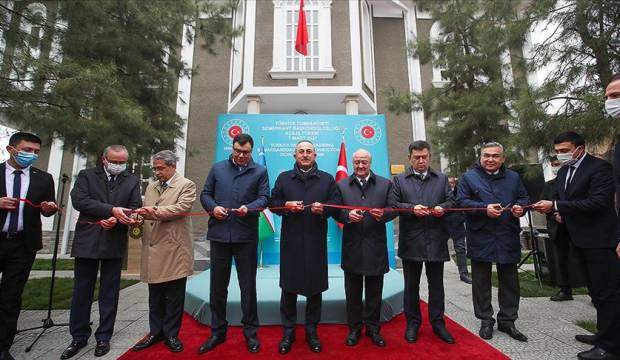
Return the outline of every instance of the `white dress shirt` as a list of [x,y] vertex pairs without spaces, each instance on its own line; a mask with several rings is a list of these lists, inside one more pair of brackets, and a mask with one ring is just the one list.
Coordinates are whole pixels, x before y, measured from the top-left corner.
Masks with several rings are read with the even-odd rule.
[[[14,176],[13,172],[17,170],[11,166],[8,161],[5,164],[5,181],[6,191],[7,197],[13,197]],[[27,195],[28,190],[30,181],[30,165],[29,167],[22,169],[21,180],[20,194],[17,198],[25,199]],[[19,215],[18,220],[17,231],[23,231],[23,210],[26,203],[19,201]],[[7,233],[9,228],[10,220],[13,212],[7,212],[7,215],[2,231],[3,232]]]

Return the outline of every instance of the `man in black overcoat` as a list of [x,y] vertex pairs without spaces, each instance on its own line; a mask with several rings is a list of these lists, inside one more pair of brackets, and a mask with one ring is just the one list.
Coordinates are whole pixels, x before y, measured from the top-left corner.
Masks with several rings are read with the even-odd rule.
[[[349,332],[345,342],[350,347],[357,344],[361,335],[362,326],[366,325],[366,334],[376,346],[385,347],[385,341],[380,332],[380,317],[384,274],[389,271],[387,246],[386,223],[393,219],[398,213],[385,209],[393,206],[394,201],[391,181],[378,175],[371,171],[371,153],[361,148],[351,156],[355,173],[337,183],[344,205],[373,208],[365,212],[359,209],[344,209],[339,212],[339,219],[344,225],[343,230],[341,267],[344,271],[347,317]],[[362,301],[362,294],[365,289],[365,305]],[[391,233],[388,240],[392,241]]]
[[128,226],[137,222],[129,217],[131,210],[142,206],[139,177],[127,171],[128,151],[123,145],[111,145],[104,150],[101,165],[80,171],[71,193],[72,206],[80,212],[76,226],[71,255],[75,258],[73,294],[70,311],[70,331],[73,340],[63,353],[60,359],[67,359],[76,355],[81,348],[85,347],[91,334],[90,317],[96,280],[100,271],[98,303],[99,307],[99,325],[95,333],[96,345],[94,355],[98,357],[108,354],[117,311],[122,263],[127,249]]
[[321,345],[317,332],[317,326],[321,318],[322,292],[328,289],[327,244],[327,220],[329,216],[336,217],[338,213],[337,209],[323,206],[323,204],[340,204],[340,196],[333,176],[318,169],[316,162],[316,151],[312,142],[303,140],[296,145],[294,156],[296,161],[293,169],[280,173],[271,192],[270,207],[286,207],[285,210],[278,209],[272,211],[282,217],[280,244],[280,286],[282,290],[280,309],[284,333],[278,351],[283,355],[289,352],[295,339],[296,307],[298,295],[306,296],[305,325],[307,342],[312,352],[321,352]]

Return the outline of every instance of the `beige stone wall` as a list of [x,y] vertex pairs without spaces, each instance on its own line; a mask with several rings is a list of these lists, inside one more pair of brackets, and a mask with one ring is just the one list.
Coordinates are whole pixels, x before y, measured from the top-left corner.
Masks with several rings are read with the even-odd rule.
[[386,120],[388,143],[388,153],[390,164],[407,164],[407,149],[412,139],[411,115],[407,114],[396,115],[388,112],[385,96],[381,94],[381,90],[391,86],[403,92],[409,92],[406,55],[404,51],[405,45],[405,34],[403,18],[373,18],[375,62],[376,85],[378,90],[377,103],[378,114],[385,114]]
[[297,86],[298,82],[296,79],[282,79],[274,80],[270,78],[269,71],[273,65],[273,42],[274,20],[274,8],[273,1],[256,1],[256,16],[254,64],[254,86]]
[[[207,174],[214,160],[215,151],[217,114],[227,113],[227,106],[229,87],[230,45],[219,42],[214,43],[216,55],[209,54],[202,46],[204,41],[199,38],[196,45],[194,55],[194,64],[196,68],[196,72],[192,79],[189,118],[187,134],[187,147],[185,173],[187,177],[196,183],[198,196],[202,191]],[[194,230],[202,231],[206,229],[207,217],[195,217],[193,220]],[[198,198],[192,211],[203,211]]]

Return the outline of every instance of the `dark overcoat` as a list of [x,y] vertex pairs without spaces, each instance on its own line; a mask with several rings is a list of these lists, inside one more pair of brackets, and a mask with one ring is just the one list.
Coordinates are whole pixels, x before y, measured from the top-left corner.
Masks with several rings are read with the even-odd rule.
[[[280,210],[272,210],[282,217],[282,222],[280,238],[280,287],[285,291],[306,296],[315,295],[328,289],[327,246],[327,232],[328,224],[327,220],[329,216],[336,217],[338,213],[337,209],[325,207],[323,215],[316,215],[311,212],[310,207],[306,207],[302,212],[296,213]],[[270,201],[270,207],[283,207],[286,201],[303,201],[303,205],[309,205],[315,202],[330,204],[340,204],[339,193],[334,178],[329,174],[319,170],[315,167],[308,173],[303,174],[296,164],[293,170],[282,172],[278,177],[272,190]]]
[[[520,228],[519,219],[512,215],[511,211],[504,211],[499,218],[489,218],[484,210],[466,212],[467,254],[472,260],[505,264],[519,263],[521,257]],[[462,176],[458,184],[457,201],[461,207],[472,208],[486,208],[490,204],[500,203],[502,206],[515,205],[525,206],[529,204],[529,198],[519,174],[502,166],[497,174],[489,174],[477,163]]]
[[[343,231],[341,258],[341,267],[345,272],[367,276],[373,276],[385,274],[389,271],[388,255],[387,248],[386,223],[392,220],[398,213],[391,211],[385,211],[382,219],[378,221],[366,211],[363,220],[357,223],[349,223],[349,210],[344,209],[339,212],[340,222],[344,224]],[[367,183],[363,189],[355,174],[337,183],[344,205],[377,208],[391,208],[394,203],[392,185],[390,180],[377,175],[371,172]],[[393,238],[390,233],[389,240]]]
[[[440,218],[431,215],[422,217],[417,216],[412,212],[400,212],[398,256],[404,260],[413,261],[444,262],[449,260],[448,242],[449,236],[446,219],[446,215]],[[450,208],[454,206],[454,198],[453,193],[449,186],[447,176],[430,168],[424,179],[419,178],[410,167],[407,171],[394,177],[394,195],[397,208],[413,208],[419,204],[431,208],[438,206],[445,208]]]
[[128,227],[119,222],[109,231],[94,222],[112,217],[112,207],[120,207],[136,209],[142,206],[139,177],[126,171],[119,174],[114,182],[110,183],[102,166],[81,170],[71,192],[72,207],[81,212],[76,225],[71,255],[75,257],[95,259],[101,259],[124,258],[127,246]]

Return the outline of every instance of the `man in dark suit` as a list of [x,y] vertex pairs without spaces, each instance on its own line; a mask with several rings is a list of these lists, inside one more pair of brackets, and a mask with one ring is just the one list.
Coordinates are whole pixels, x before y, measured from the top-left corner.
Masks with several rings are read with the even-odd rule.
[[587,153],[585,140],[576,132],[565,132],[555,137],[554,146],[558,159],[564,163],[563,167],[559,170],[556,182],[556,199],[541,200],[534,205],[535,210],[543,213],[558,212],[566,225],[571,242],[580,260],[585,266],[587,274],[587,285],[594,304],[597,310],[597,322],[598,334],[590,336],[577,335],[576,340],[594,345],[592,349],[578,354],[579,359],[618,359],[620,355],[620,261],[615,251],[618,241],[618,221],[614,206],[614,186],[612,165]]
[[306,341],[311,351],[318,353],[322,349],[317,330],[317,326],[321,318],[322,294],[328,287],[327,246],[327,217],[338,217],[338,211],[322,204],[339,204],[341,200],[334,178],[329,174],[318,169],[316,161],[317,154],[314,146],[310,141],[302,140],[296,144],[294,156],[296,161],[293,169],[280,173],[272,190],[269,206],[281,208],[273,212],[283,217],[280,242],[280,286],[282,290],[280,308],[283,327],[283,337],[279,344],[279,354],[289,353],[295,340],[295,326],[297,318],[297,296],[301,295],[306,297],[305,319]]
[[[606,100],[605,103],[605,107],[607,114],[613,118],[620,120],[620,72],[612,76],[611,80],[606,88],[605,95]],[[620,210],[620,135],[616,139],[616,144],[614,150],[614,176],[616,188],[616,208]],[[620,242],[615,251],[620,259]]]
[[[42,248],[42,228],[40,215],[51,216],[58,210],[55,201],[55,186],[51,175],[30,165],[37,160],[41,145],[41,139],[32,133],[18,132],[11,136],[7,148],[11,158],[0,164],[0,223],[2,227],[0,234],[0,303],[0,359],[14,359],[9,352],[14,340],[21,303],[21,296],[37,251]],[[30,206],[19,199],[26,199],[39,207]]]
[[407,323],[404,337],[408,343],[416,343],[422,320],[420,306],[420,282],[423,266],[426,273],[429,294],[428,317],[434,333],[445,342],[451,344],[455,342],[445,325],[444,313],[445,307],[445,296],[443,280],[444,262],[449,261],[448,241],[449,237],[444,209],[454,207],[454,197],[446,175],[431,168],[431,150],[429,142],[419,140],[409,144],[408,156],[410,164],[406,172],[396,175],[393,179],[393,189],[396,208],[410,208],[410,212],[400,212],[398,255],[403,261],[404,290],[403,305]]
[[[547,231],[549,236],[549,240],[546,247],[547,250],[546,255],[550,270],[551,281],[559,287],[559,292],[550,297],[550,301],[568,301],[573,300],[572,291],[573,287],[585,286],[585,276],[583,268],[574,255],[570,245],[570,238],[563,220],[559,212],[551,212],[546,215]],[[546,182],[540,195],[540,199],[556,199],[556,177],[562,163],[556,158],[551,160],[551,165],[553,174],[553,178]]]
[[99,357],[108,354],[117,310],[122,262],[126,252],[128,226],[137,222],[127,215],[133,210],[142,206],[139,177],[129,173],[127,169],[128,151],[123,145],[110,145],[103,151],[102,165],[80,171],[71,193],[71,197],[74,208],[81,212],[76,226],[71,255],[75,257],[74,284],[70,315],[70,330],[73,340],[63,353],[60,359],[68,359],[77,354],[80,349],[86,345],[91,334],[90,317],[96,279],[100,268],[99,305],[99,326],[95,333],[96,342],[95,356]]
[[208,352],[225,341],[228,324],[226,317],[226,305],[233,257],[238,275],[241,299],[243,331],[249,353],[259,352],[260,345],[257,334],[259,324],[258,320],[256,288],[258,229],[259,211],[249,210],[267,207],[269,192],[269,182],[266,168],[255,163],[252,159],[252,153],[254,142],[249,134],[239,134],[233,139],[232,152],[228,159],[215,163],[209,173],[200,199],[205,210],[213,213],[209,220],[207,239],[210,243],[211,256],[210,283],[211,336],[200,346],[199,353]]
[[[384,210],[394,204],[391,180],[377,175],[371,171],[371,154],[362,148],[353,154],[352,161],[355,173],[337,183],[344,205],[373,208],[367,212],[356,209],[350,210],[344,209],[339,212],[339,220],[344,224],[342,242],[342,259],[341,266],[344,272],[347,318],[349,333],[346,339],[346,344],[351,347],[357,344],[361,335],[362,326],[366,325],[366,333],[375,345],[382,347],[386,346],[384,338],[380,334],[380,320],[383,283],[384,274],[389,271],[387,245],[386,223],[392,220],[398,213]],[[365,305],[361,300],[365,288]]]

